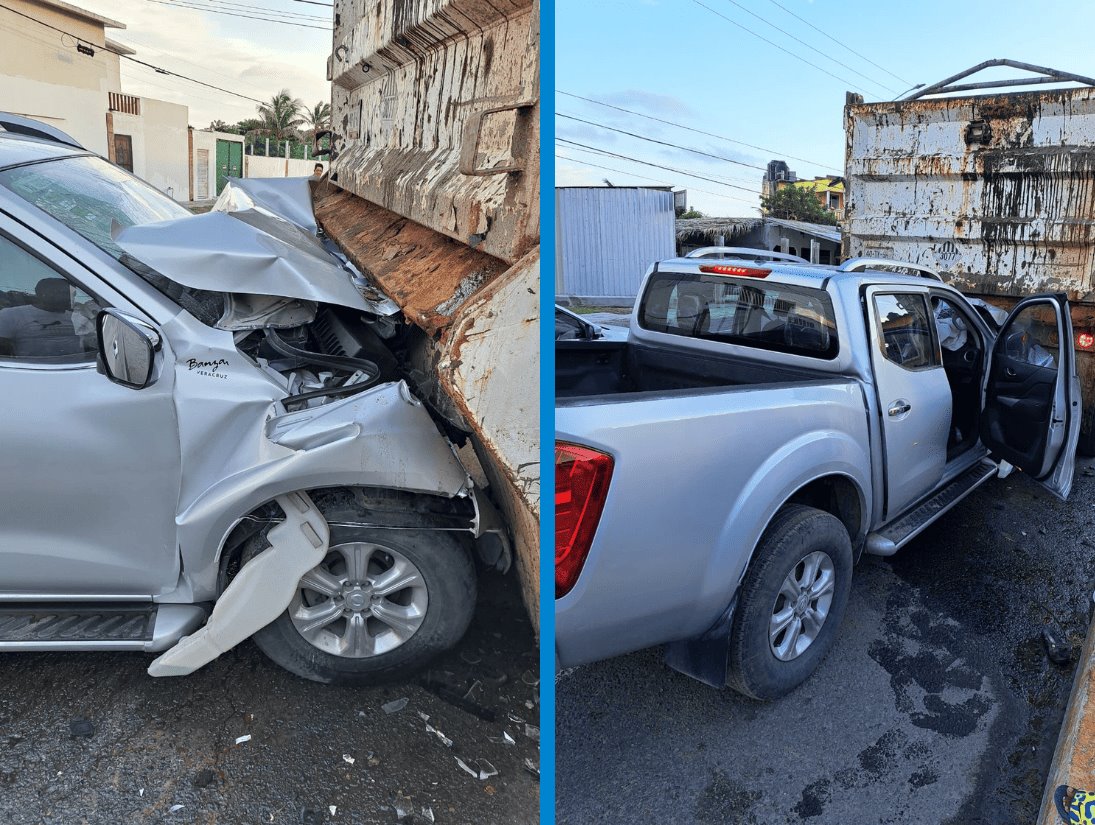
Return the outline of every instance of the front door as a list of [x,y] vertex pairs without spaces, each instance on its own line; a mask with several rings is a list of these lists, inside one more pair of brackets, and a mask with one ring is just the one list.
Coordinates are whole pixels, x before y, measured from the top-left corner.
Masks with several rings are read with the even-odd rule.
[[169,371],[144,390],[133,390],[113,383],[96,370],[95,317],[104,300],[86,278],[78,280],[79,265],[58,265],[59,254],[0,217],[0,544],[0,597],[69,596],[146,596],[166,591],[176,584],[179,570],[175,531],[180,472],[179,440],[172,396],[173,373]]
[[981,428],[981,439],[995,456],[1015,465],[1060,498],[1067,498],[1071,487],[1080,427],[1080,394],[1068,301],[1064,295],[1038,295],[1019,302],[1002,327],[993,347],[986,386]]
[[242,177],[242,167],[243,149],[242,144],[238,142],[218,139],[216,149],[216,194],[220,194],[226,184],[229,177]]
[[938,485],[945,471],[951,414],[951,391],[943,366],[927,288],[909,287],[870,287],[866,294],[871,338],[871,358],[880,413],[884,453],[885,481],[885,516],[887,520],[894,518]]

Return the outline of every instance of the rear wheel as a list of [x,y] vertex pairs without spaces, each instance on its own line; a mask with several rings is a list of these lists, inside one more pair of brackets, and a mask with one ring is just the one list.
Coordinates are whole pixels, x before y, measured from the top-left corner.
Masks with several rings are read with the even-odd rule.
[[730,641],[727,685],[743,694],[762,700],[776,699],[790,692],[812,674],[835,641],[850,592],[853,557],[850,539],[843,523],[827,512],[800,505],[789,505],[777,514],[763,536],[742,586]]
[[[284,613],[253,636],[255,643],[274,662],[305,679],[333,683],[373,683],[405,676],[460,641],[471,619],[476,599],[475,567],[466,548],[449,534],[437,531],[346,527],[332,524],[329,551],[322,562],[302,577],[292,603]],[[269,547],[259,536],[243,551],[243,564]],[[326,514],[330,522],[353,521],[352,514]]]

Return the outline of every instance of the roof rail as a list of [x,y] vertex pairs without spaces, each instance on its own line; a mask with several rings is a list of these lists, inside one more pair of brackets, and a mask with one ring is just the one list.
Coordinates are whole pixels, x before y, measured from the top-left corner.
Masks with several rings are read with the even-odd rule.
[[900,261],[894,259],[867,257],[856,257],[845,261],[838,267],[838,271],[845,272],[853,272],[884,267],[906,269],[917,275],[942,282],[944,278],[935,270],[926,266]]
[[776,252],[771,252],[761,249],[738,247],[711,246],[696,249],[686,254],[685,258],[701,258],[718,254],[723,257],[748,258],[756,260],[787,261],[800,264],[809,262],[798,256]]
[[0,112],[0,129],[14,134],[18,134],[67,145],[83,150],[83,146],[68,134],[48,124],[35,120],[5,112]]

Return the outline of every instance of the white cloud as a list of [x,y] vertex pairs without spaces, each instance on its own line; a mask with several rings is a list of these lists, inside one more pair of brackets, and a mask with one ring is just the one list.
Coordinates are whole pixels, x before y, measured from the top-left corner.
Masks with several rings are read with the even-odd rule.
[[[262,101],[286,87],[307,105],[330,100],[330,85],[326,80],[326,60],[331,44],[331,35],[322,31],[229,17],[137,0],[80,0],[82,5],[126,24],[126,30],[107,30],[107,37],[137,50],[135,58]],[[190,124],[201,128],[217,118],[231,123],[255,115],[256,103],[147,69],[122,59],[123,89],[128,93],[188,105]]]

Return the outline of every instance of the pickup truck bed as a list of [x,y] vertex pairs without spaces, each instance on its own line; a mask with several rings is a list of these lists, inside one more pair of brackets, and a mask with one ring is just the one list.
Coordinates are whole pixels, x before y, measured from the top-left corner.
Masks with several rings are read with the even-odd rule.
[[[770,501],[784,501],[820,470],[847,475],[863,485],[869,484],[854,468],[870,466],[863,386],[855,378],[705,353],[699,355],[627,342],[567,342],[557,343],[557,440],[588,445],[614,455],[615,467],[597,533],[575,588],[556,602],[557,647],[560,663],[567,666],[615,655],[655,643],[695,637],[712,626],[731,599],[770,513],[752,511]],[[755,438],[757,416],[764,415],[766,438]],[[712,506],[712,491],[724,506]]]
[[614,400],[605,396],[638,393],[781,384],[833,379],[833,374],[723,356],[661,346],[656,348],[624,341],[614,342],[563,341],[556,344],[556,398],[565,405],[565,399],[593,396],[601,402]]

